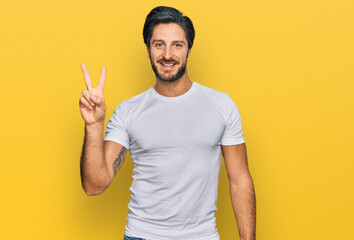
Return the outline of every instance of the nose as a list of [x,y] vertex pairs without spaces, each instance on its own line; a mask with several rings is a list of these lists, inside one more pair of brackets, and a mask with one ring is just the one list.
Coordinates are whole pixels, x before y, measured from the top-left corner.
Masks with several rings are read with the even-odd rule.
[[168,60],[169,59],[173,56],[173,52],[171,48],[172,47],[166,46],[168,47],[165,47],[163,54],[163,56],[166,57],[164,58]]

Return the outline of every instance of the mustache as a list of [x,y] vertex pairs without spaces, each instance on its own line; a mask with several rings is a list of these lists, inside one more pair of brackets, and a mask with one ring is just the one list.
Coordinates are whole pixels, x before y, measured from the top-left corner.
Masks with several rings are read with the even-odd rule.
[[176,63],[174,64],[179,64],[179,61],[172,59],[168,59],[168,60],[164,58],[161,59],[156,62],[158,63],[162,63],[162,62],[167,64]]

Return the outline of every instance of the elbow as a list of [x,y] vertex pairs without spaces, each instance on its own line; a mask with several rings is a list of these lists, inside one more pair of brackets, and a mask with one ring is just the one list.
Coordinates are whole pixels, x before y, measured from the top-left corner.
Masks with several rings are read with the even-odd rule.
[[246,186],[249,187],[251,185],[253,185],[253,180],[250,174],[246,174],[241,177],[241,176],[236,179],[235,179],[232,181],[230,181],[230,188],[231,190],[235,190]]
[[86,195],[91,196],[96,196],[102,194],[104,191],[86,190],[84,188],[84,190],[86,194]]
[[108,186],[104,187],[93,186],[89,186],[86,184],[82,184],[82,187],[84,191],[87,194],[85,195],[92,196],[96,196],[101,194],[105,191]]
[[99,179],[94,179],[94,180],[86,178],[81,178],[81,184],[84,191],[88,196],[94,196],[102,194],[109,186],[111,183],[113,178],[107,175],[105,175]]

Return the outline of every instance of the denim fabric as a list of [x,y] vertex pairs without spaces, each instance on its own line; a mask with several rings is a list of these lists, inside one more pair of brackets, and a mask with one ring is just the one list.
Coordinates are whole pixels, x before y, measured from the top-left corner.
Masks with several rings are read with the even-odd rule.
[[124,235],[124,239],[122,240],[144,240],[142,238],[130,237],[126,235]]

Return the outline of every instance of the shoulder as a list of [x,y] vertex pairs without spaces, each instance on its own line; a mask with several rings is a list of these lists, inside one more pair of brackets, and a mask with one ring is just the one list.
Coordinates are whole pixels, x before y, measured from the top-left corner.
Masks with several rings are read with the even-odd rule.
[[206,86],[198,83],[200,90],[201,93],[206,97],[217,104],[224,107],[227,103],[229,96],[226,92],[220,91]]
[[207,100],[206,102],[215,106],[222,111],[223,115],[225,116],[229,115],[233,112],[235,112],[239,115],[239,110],[237,105],[233,98],[226,92],[221,91],[199,84],[201,90],[200,92],[204,95]]
[[127,113],[131,112],[132,110],[137,109],[137,108],[144,100],[150,93],[150,88],[143,92],[132,97],[121,102],[117,107],[119,107],[119,106]]

